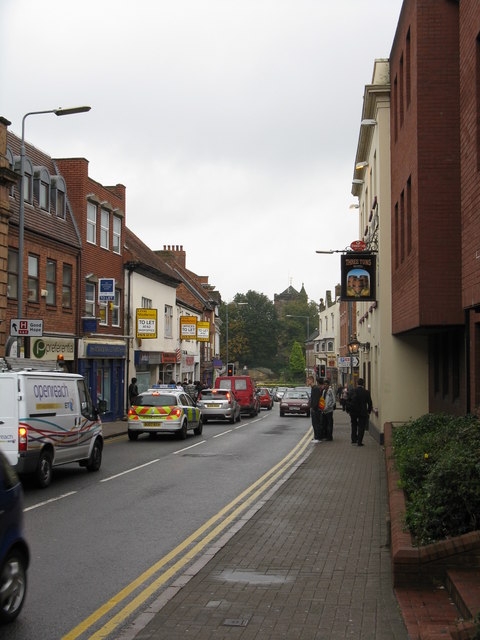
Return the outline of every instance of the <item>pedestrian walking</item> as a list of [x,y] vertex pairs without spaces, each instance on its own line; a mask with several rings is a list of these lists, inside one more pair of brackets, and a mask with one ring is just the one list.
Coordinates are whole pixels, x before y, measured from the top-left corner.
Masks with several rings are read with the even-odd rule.
[[351,441],[352,445],[363,446],[363,439],[365,430],[368,426],[369,416],[372,410],[372,401],[370,393],[364,386],[364,380],[360,377],[357,382],[357,386],[351,389],[348,394],[346,408],[350,416],[351,424]]
[[128,393],[130,407],[132,405],[133,401],[136,397],[138,395],[137,378],[133,377],[130,384],[128,388]]
[[329,379],[325,379],[323,386],[322,397],[324,401],[324,406],[322,412],[322,423],[323,439],[329,441],[333,441],[333,413],[335,406],[335,396],[332,388],[331,388]]
[[315,383],[315,380],[313,376],[308,376],[306,381],[308,386],[311,388],[310,403],[310,413],[313,431],[313,438],[312,442],[316,443],[320,442],[322,434],[321,431],[321,411],[319,406],[321,397],[321,389],[319,385]]

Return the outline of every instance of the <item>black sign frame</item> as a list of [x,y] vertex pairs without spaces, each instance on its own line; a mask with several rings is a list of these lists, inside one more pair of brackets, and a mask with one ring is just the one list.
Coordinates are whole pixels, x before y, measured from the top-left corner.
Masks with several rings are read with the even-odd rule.
[[355,252],[351,251],[341,255],[341,291],[340,300],[345,302],[358,301],[376,301],[376,254],[369,252]]

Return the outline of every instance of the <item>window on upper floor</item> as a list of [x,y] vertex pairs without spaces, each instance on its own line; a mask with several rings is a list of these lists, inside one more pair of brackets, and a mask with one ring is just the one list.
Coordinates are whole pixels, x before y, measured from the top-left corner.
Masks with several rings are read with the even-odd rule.
[[66,264],[63,265],[62,284],[62,308],[68,309],[72,307],[72,278],[73,270],[72,265]]
[[[7,145],[5,156],[8,162],[10,170],[14,170],[15,166],[14,165],[14,157],[12,152],[10,148]],[[15,192],[15,185],[12,185],[9,190],[9,195],[14,198]]]
[[8,249],[7,272],[8,272],[7,279],[7,298],[12,299],[18,299],[18,263],[19,265],[18,251],[13,249]]
[[108,325],[108,307],[109,303],[107,302],[99,302],[99,324],[102,325]]
[[152,300],[145,297],[142,297],[141,308],[148,309],[152,309],[153,307]]
[[327,351],[329,352],[333,352],[334,348],[334,344],[333,341],[328,341],[327,346]]
[[66,217],[66,185],[64,180],[62,176],[53,176],[51,180],[51,197],[52,205],[58,218],[65,219]]
[[87,202],[87,242],[92,244],[96,244],[97,240],[97,205],[91,202]]
[[34,167],[34,179],[33,184],[34,192],[34,196],[38,202],[40,208],[48,212],[50,211],[50,176],[48,170],[44,167]]
[[24,198],[25,202],[32,204],[33,200],[33,167],[31,161],[26,157],[24,161],[25,166],[24,171],[23,190]]
[[173,325],[173,307],[170,305],[165,305],[165,313],[164,317],[165,323],[165,329],[164,333],[165,337],[172,337]]
[[121,230],[122,222],[120,217],[113,215],[112,242],[112,249],[114,253],[121,254]]
[[102,248],[109,249],[109,241],[110,219],[110,213],[108,210],[101,208],[101,216],[100,239],[100,245]]
[[87,282],[85,292],[85,315],[91,317],[95,317],[95,294],[96,288],[94,283]]
[[112,326],[119,327],[120,325],[120,306],[121,294],[120,290],[116,289],[115,292],[115,298],[112,304]]
[[37,255],[29,254],[28,257],[28,296],[27,298],[28,302],[39,302],[39,258]]
[[47,259],[46,264],[46,284],[47,294],[46,303],[49,305],[56,305],[56,291],[57,269],[57,265],[56,261],[51,259]]

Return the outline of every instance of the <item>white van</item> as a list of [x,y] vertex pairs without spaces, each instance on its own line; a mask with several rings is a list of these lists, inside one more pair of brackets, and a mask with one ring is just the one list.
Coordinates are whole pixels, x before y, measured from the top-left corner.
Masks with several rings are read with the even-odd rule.
[[16,370],[5,368],[0,371],[0,447],[10,463],[20,474],[34,473],[40,487],[48,487],[52,478],[52,468],[58,465],[77,462],[91,471],[97,471],[101,466],[103,446],[102,426],[97,412],[94,408],[84,379],[81,375],[52,371],[36,371],[25,368]]

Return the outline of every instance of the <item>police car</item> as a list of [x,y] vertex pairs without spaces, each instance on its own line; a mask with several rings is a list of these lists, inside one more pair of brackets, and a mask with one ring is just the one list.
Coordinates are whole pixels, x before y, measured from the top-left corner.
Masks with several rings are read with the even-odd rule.
[[130,440],[137,440],[139,434],[144,433],[154,434],[161,433],[175,433],[182,439],[186,439],[188,430],[193,430],[195,435],[201,435],[203,428],[202,413],[188,394],[172,385],[155,385],[150,389],[141,393],[134,399],[128,414],[128,436]]

